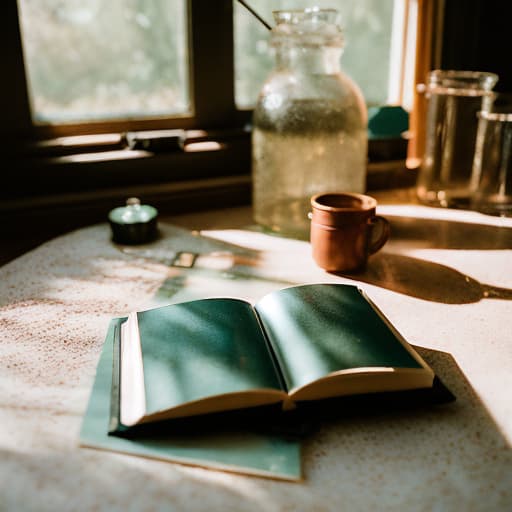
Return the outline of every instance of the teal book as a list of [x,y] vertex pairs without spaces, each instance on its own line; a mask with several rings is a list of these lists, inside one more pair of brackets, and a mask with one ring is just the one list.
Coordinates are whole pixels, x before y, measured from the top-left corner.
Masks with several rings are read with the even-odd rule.
[[110,435],[108,431],[112,405],[111,401],[113,381],[113,370],[116,366],[114,355],[118,350],[115,343],[116,333],[124,319],[113,319],[110,324],[97,368],[95,379],[80,432],[80,444],[85,447],[122,453],[227,471],[272,478],[295,481],[302,478],[299,440],[295,437],[237,429],[205,431],[170,432],[146,435],[139,435],[135,438],[126,438]]
[[341,284],[312,284],[286,288],[269,293],[254,304],[234,298],[213,298],[189,301],[132,313],[119,324],[113,364],[110,430],[112,434],[123,435],[142,426],[180,421],[186,418],[203,418],[240,411],[260,411],[263,419],[267,410],[294,411],[304,405],[328,399],[432,388],[435,376],[433,371],[390,323],[362,290],[354,286]]

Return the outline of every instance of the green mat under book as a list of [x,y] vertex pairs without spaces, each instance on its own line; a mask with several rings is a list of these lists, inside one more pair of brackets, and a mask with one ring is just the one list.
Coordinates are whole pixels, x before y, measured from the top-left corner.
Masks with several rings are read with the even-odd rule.
[[96,377],[80,433],[80,442],[82,446],[177,462],[228,471],[287,480],[301,480],[300,441],[279,435],[271,435],[240,431],[200,433],[150,437],[125,438],[108,435],[110,414],[114,330],[120,319],[113,319],[110,324],[97,369]]

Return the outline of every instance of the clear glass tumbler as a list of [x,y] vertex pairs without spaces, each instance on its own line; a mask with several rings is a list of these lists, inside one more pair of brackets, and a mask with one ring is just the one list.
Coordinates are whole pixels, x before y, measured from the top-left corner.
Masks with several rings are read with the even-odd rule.
[[340,59],[343,49],[343,37],[337,22],[337,10],[312,8],[303,10],[278,11],[274,13],[276,24],[271,34],[271,44],[275,50],[275,66],[262,88],[253,114],[253,209],[255,221],[270,230],[292,236],[307,236],[309,229],[310,198],[320,192],[364,192],[366,185],[367,140],[367,112],[364,99],[357,85],[340,70]]
[[487,214],[503,216],[512,216],[512,109],[507,112],[479,112],[479,123],[473,168],[472,195],[472,208]]
[[428,205],[446,207],[469,207],[471,196],[471,179],[478,123],[477,112],[490,110],[494,95],[492,90],[499,77],[493,73],[473,71],[435,70],[429,73],[427,83],[420,85],[419,90],[424,92],[428,103],[426,125],[426,137],[425,152],[418,176],[417,185],[417,195],[420,201]]

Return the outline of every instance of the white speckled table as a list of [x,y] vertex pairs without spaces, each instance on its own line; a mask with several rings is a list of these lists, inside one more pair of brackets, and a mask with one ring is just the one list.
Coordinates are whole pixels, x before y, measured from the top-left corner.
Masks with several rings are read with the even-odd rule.
[[491,218],[472,212],[431,209],[411,204],[382,203],[378,210],[392,222],[392,238],[381,252],[371,258],[367,271],[352,277],[324,273],[311,262],[309,243],[266,235],[251,227],[250,210],[245,208],[161,219],[162,235],[157,247],[171,248],[177,234],[165,221],[191,229],[202,229],[204,234],[257,251],[260,269],[266,276],[293,283],[319,282],[355,282],[361,285],[406,338],[418,347],[458,399],[453,404],[419,410],[344,418],[325,425],[303,447],[304,482],[290,483],[240,475],[78,447],[78,436],[108,321],[148,302],[166,279],[169,269],[161,263],[125,254],[112,244],[107,223],[82,229],[50,241],[0,268],[0,511],[84,510],[219,510],[228,511],[451,510],[512,510],[512,266],[512,219]]

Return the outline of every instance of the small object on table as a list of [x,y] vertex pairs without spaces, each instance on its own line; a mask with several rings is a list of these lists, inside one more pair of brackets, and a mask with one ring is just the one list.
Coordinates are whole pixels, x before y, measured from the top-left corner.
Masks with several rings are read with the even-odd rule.
[[174,130],[155,130],[131,132],[124,133],[124,139],[128,147],[132,150],[143,150],[158,153],[178,152],[183,150],[186,138],[186,132],[182,129]]
[[112,232],[113,241],[117,243],[130,245],[143,244],[154,240],[157,236],[157,221],[158,211],[153,206],[141,204],[140,200],[135,197],[127,198],[126,206],[122,207],[118,207],[110,211],[108,217]]

